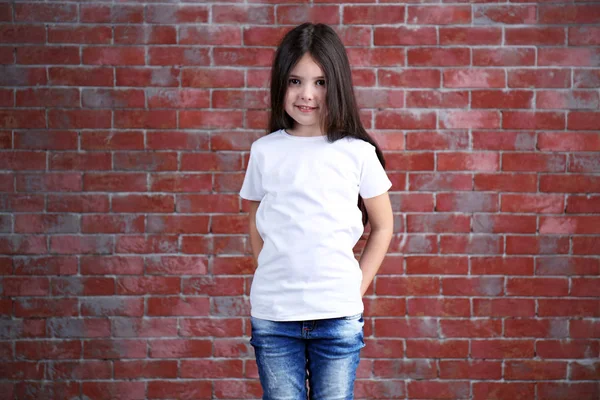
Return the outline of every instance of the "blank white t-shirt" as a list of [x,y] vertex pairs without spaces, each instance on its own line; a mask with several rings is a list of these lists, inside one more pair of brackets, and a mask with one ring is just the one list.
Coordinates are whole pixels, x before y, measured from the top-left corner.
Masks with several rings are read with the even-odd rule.
[[248,166],[240,195],[244,199],[260,201],[256,216],[257,229],[264,242],[252,284],[250,297],[252,317],[276,321],[295,321],[334,318],[358,314],[364,310],[360,290],[362,273],[352,250],[364,231],[361,212],[357,205],[358,195],[369,198],[384,194],[392,185],[376,155],[374,146],[360,139],[346,138],[329,143],[326,136],[310,137],[293,136],[281,130],[260,138],[252,144]]

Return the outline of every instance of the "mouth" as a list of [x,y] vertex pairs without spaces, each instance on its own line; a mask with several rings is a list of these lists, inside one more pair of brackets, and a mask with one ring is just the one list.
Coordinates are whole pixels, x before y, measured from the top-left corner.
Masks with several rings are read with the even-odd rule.
[[314,111],[317,110],[317,107],[313,107],[305,106],[296,105],[296,106],[301,112],[305,113],[309,113]]

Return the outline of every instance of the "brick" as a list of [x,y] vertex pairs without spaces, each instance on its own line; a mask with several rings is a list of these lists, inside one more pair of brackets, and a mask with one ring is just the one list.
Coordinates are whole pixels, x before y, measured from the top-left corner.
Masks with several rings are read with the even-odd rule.
[[600,124],[600,112],[573,111],[568,114],[567,128],[574,130],[592,130],[597,129]]
[[592,196],[590,195],[586,196],[568,195],[567,200],[566,213],[600,213],[600,196]]
[[505,27],[505,43],[510,46],[515,45],[540,45],[544,46],[553,45],[564,45],[566,41],[566,32],[564,27]]
[[440,249],[443,254],[502,254],[503,241],[502,238],[495,237],[488,235],[477,235],[468,237],[460,236],[443,236],[440,241]]
[[492,361],[471,360],[467,361],[459,360],[440,360],[439,364],[440,378],[445,379],[471,379],[494,380],[498,380],[502,375],[502,366],[500,362]]
[[531,317],[535,316],[535,301],[532,299],[520,299],[501,298],[497,299],[473,299],[473,315],[476,316],[503,317]]
[[543,129],[556,130],[561,130],[565,128],[565,115],[561,112],[540,112],[518,111],[502,111],[502,127],[505,129],[532,129],[539,130]]
[[506,212],[512,212],[519,213],[523,212],[538,213],[561,213],[564,209],[564,197],[561,195],[537,194],[502,194],[501,199],[501,211]]
[[437,90],[435,91],[410,91],[406,93],[406,108],[464,108],[468,106],[469,98],[467,91],[441,91]]
[[481,214],[475,214],[472,219],[472,231],[476,233],[536,233],[536,216],[506,215]]
[[45,43],[46,39],[45,27],[43,26],[32,24],[2,24],[0,27],[0,42],[5,43],[11,43],[15,44],[20,43],[42,44]]
[[445,129],[494,129],[500,127],[500,115],[498,111],[490,111],[471,110],[467,111],[446,111],[440,112],[440,126]]
[[514,171],[531,172],[535,171],[542,172],[563,172],[566,168],[566,157],[560,154],[548,154],[526,153],[504,153],[502,156],[502,169],[506,171]]
[[407,228],[408,232],[441,232],[445,233],[452,232],[470,232],[470,220],[467,216],[453,215],[430,215],[426,214],[418,215],[407,215]]
[[566,378],[567,370],[567,362],[538,361],[528,360],[526,361],[510,361],[506,364],[505,375],[505,379],[510,380],[557,380]]
[[143,22],[144,16],[144,9],[142,5],[116,5],[112,6],[106,5],[85,4],[81,6],[80,15],[80,21],[87,23],[139,23]]
[[569,250],[569,241],[567,237],[540,236],[538,237],[514,236],[506,236],[506,254],[566,254]]
[[573,66],[594,67],[598,66],[598,60],[600,56],[600,50],[592,48],[540,48],[538,52],[538,65],[543,66]]
[[575,88],[596,88],[600,87],[600,70],[593,70],[589,69],[579,70],[575,69],[574,72],[573,84]]
[[214,5],[212,8],[212,22],[222,24],[251,24],[264,25],[273,24],[275,20],[273,6],[253,5]]
[[111,128],[112,116],[111,110],[63,110],[51,109],[48,113],[48,127],[55,129],[96,129]]
[[114,364],[115,378],[120,379],[132,379],[137,377],[148,378],[176,378],[177,374],[177,362],[173,360],[151,360],[147,361],[133,360],[124,360],[122,361],[115,361]]
[[505,326],[504,337],[520,337],[543,338],[564,338],[569,336],[568,320],[552,319],[543,319],[520,318],[516,319],[507,319],[505,322]]
[[430,360],[409,360],[399,359],[397,360],[376,360],[373,364],[373,372],[374,376],[379,378],[394,379],[434,379],[436,376],[436,368],[434,363]]
[[379,381],[375,380],[366,380],[358,379],[355,384],[355,390],[357,398],[382,399],[400,399],[405,397],[406,393],[406,384],[404,380],[383,380]]
[[397,24],[405,21],[405,6],[391,5],[348,5],[344,7],[344,13],[343,24]]
[[570,70],[560,69],[516,69],[508,71],[508,88],[568,88],[571,84],[571,74]]
[[573,380],[595,380],[600,372],[600,363],[594,362],[591,363],[587,360],[583,362],[574,362],[570,363],[570,378]]
[[418,257],[410,257],[406,259],[406,274],[438,274],[442,275],[447,274],[453,275],[454,274],[466,274],[468,270],[468,266],[467,259],[463,257]]
[[481,171],[497,171],[499,168],[499,159],[498,154],[489,152],[472,152],[470,153],[438,153],[437,158],[437,169],[440,171],[462,171],[466,170]]
[[440,45],[500,45],[502,41],[502,29],[495,27],[440,27]]
[[503,278],[488,277],[464,278],[444,277],[442,280],[442,294],[449,296],[495,296],[503,294]]
[[375,67],[379,66],[384,67],[392,67],[403,66],[405,63],[405,49],[398,47],[386,47],[364,48],[355,47],[353,48],[348,48],[347,52],[350,64],[355,67]]
[[[141,67],[119,68],[116,71],[116,86],[129,86],[140,87],[147,86],[170,87],[175,87],[179,86],[179,81],[180,69],[177,67],[164,66],[166,67]],[[191,68],[192,72],[195,69]]]
[[213,57],[215,65],[220,66],[261,66],[265,67],[271,65],[274,50],[267,48],[218,47],[213,50]]
[[412,26],[400,27],[376,27],[374,28],[373,39],[374,45],[379,46],[410,45],[434,45],[438,44],[437,39],[437,33],[435,27],[416,27]]
[[486,67],[493,66],[531,66],[535,65],[536,54],[534,50],[529,48],[477,48],[473,50],[473,65]]
[[145,53],[143,48],[128,47],[127,49],[121,48],[99,47],[91,47],[82,49],[82,64],[99,65],[145,65]]
[[[286,25],[297,25],[309,21],[313,23],[322,23],[332,25],[336,25],[340,24],[340,11],[338,5],[318,5],[314,6],[302,5],[279,5],[277,8],[277,16],[276,23]],[[343,22],[347,24],[349,22],[345,21]]]
[[488,359],[500,359],[504,358],[508,359],[515,358],[532,358],[534,355],[534,340],[520,340],[498,339],[491,339],[489,340],[471,340],[471,356],[475,359],[483,358]]
[[454,317],[470,317],[470,306],[469,299],[465,298],[436,298],[426,297],[422,298],[416,297],[412,297],[407,300],[407,307],[408,315],[420,317],[427,316]]
[[429,173],[411,173],[409,176],[409,185],[411,190],[422,191],[450,190],[461,191],[470,191],[473,187],[471,174],[457,173],[437,173],[433,174]]
[[480,69],[446,69],[443,73],[444,87],[453,88],[504,88],[506,79],[504,71]]
[[580,46],[585,46],[600,45],[600,27],[588,26],[590,27],[570,27],[568,32],[569,36],[569,45]]
[[506,91],[504,90],[479,90],[477,91],[472,91],[471,96],[472,96],[471,103],[472,108],[488,108],[490,109],[497,108],[500,103],[507,108],[521,108],[526,109],[533,108],[533,91],[515,90]]
[[539,22],[543,24],[592,24],[600,22],[600,6],[593,4],[574,4],[572,5],[541,5],[539,8]]
[[534,267],[534,259],[531,257],[471,257],[471,268],[472,274],[477,275],[533,275]]
[[77,6],[74,4],[43,4],[25,3],[23,4],[14,4],[14,14],[15,22],[47,22],[51,23],[58,22],[77,22]]
[[436,48],[422,48],[420,49],[409,49],[407,53],[408,61],[408,66],[432,66],[437,67],[460,66],[466,66],[470,64],[470,50],[467,48],[454,48],[450,49]]
[[564,316],[597,317],[600,315],[600,302],[597,300],[569,299],[540,299],[538,302],[538,316]]
[[[404,105],[404,97],[405,99],[404,91],[400,90],[378,89],[359,89],[355,91],[357,99],[358,107],[363,108],[402,108]],[[252,107],[252,103],[247,101],[248,105],[247,107]],[[260,108],[266,108],[265,106]]]
[[437,322],[431,319],[423,319],[411,318],[409,319],[380,319],[375,321],[375,335],[379,338],[385,337],[420,338],[434,338],[438,336],[438,326]]
[[[173,44],[177,44],[177,31],[175,27],[171,26],[116,26],[114,34],[114,42],[121,44]],[[182,44],[186,44],[183,38],[184,34],[182,34]]]
[[575,237],[573,240],[573,254],[588,255],[594,255],[599,253],[599,249],[598,245],[600,241],[597,237]]
[[[467,5],[447,6],[449,5],[439,6],[432,6],[426,5],[422,6],[409,5],[407,15],[407,24],[428,25],[428,24],[435,25],[466,24],[471,23],[471,7]],[[398,23],[398,21],[393,21],[393,23]]]
[[365,314],[376,317],[379,316],[404,316],[406,313],[406,306],[405,299],[401,298],[376,298],[367,300],[365,303]]
[[540,233],[553,233],[562,234],[566,233],[583,234],[595,234],[599,233],[600,229],[597,224],[600,222],[597,216],[546,216],[544,217],[540,217],[540,225],[539,229]]
[[407,386],[409,398],[422,399],[432,398],[441,399],[455,399],[468,397],[470,392],[470,383],[466,381],[446,382],[424,381],[409,381]]
[[207,399],[211,397],[213,392],[212,386],[212,382],[208,380],[194,380],[182,381],[173,379],[175,380],[154,380],[149,382],[147,389],[148,397],[153,398],[168,398],[174,396],[181,396],[187,398],[202,398]]
[[473,8],[474,24],[483,24],[487,25],[492,24],[535,24],[537,20],[537,7],[533,5],[527,5],[523,6],[519,5],[494,5],[490,6],[486,5],[475,5]]
[[590,151],[592,152],[600,150],[600,134],[593,132],[540,132],[538,136],[538,148],[543,151]]
[[289,31],[289,27],[251,26],[243,29],[243,43],[248,46],[277,46],[287,31]]
[[204,23],[208,22],[208,16],[209,10],[208,6],[200,5],[193,5],[169,4],[167,5],[147,5],[146,10],[145,21],[149,23],[160,24],[174,24],[197,23]]
[[433,357],[438,358],[466,358],[468,353],[469,344],[467,340],[432,340],[406,339],[406,356],[409,358],[429,358]]
[[574,257],[540,257],[536,262],[536,275],[565,275],[569,276],[576,275],[596,275],[600,274],[600,263],[596,260],[592,258]]
[[559,400],[565,398],[575,398],[583,400],[593,400],[600,395],[600,389],[596,383],[580,383],[546,382],[541,382],[537,384],[538,395],[549,400]]
[[600,321],[595,320],[591,319],[576,319],[569,322],[569,336],[572,338],[600,338]]
[[589,354],[597,354],[600,350],[600,346],[597,341],[585,340],[577,340],[566,339],[562,340],[539,340],[536,344],[536,350],[539,355],[544,358],[562,359],[585,358],[589,358]]
[[538,91],[536,99],[536,108],[541,109],[595,109],[599,108],[600,102],[600,98],[597,93],[585,91]]
[[375,118],[375,127],[378,129],[433,129],[436,127],[436,116],[435,112],[423,111],[381,111],[376,113]]
[[545,192],[579,193],[600,193],[600,178],[593,176],[582,174],[570,174],[568,175],[552,174],[540,176],[540,191]]
[[16,91],[16,107],[43,107],[47,106],[64,107],[78,107],[80,103],[80,97],[78,89],[25,89]]
[[515,400],[527,400],[535,397],[535,391],[536,383],[491,382],[475,382],[473,385],[473,400],[500,400],[508,398]]
[[575,154],[569,158],[569,162],[568,169],[571,172],[584,172],[592,173],[600,171],[600,165],[598,162],[599,158],[597,154],[591,154]]

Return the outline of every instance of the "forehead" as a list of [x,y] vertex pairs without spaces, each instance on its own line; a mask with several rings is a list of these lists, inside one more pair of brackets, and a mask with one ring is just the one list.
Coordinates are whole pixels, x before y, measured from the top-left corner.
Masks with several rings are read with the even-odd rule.
[[291,70],[289,75],[293,75],[301,77],[319,77],[324,76],[322,69],[320,67],[308,53],[305,53]]

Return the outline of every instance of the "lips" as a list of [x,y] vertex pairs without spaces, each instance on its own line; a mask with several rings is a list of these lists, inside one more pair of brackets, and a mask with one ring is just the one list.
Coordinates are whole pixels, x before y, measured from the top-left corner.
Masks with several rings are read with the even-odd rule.
[[309,112],[313,111],[317,109],[317,107],[313,107],[300,105],[296,105],[296,106],[300,111],[305,112]]

